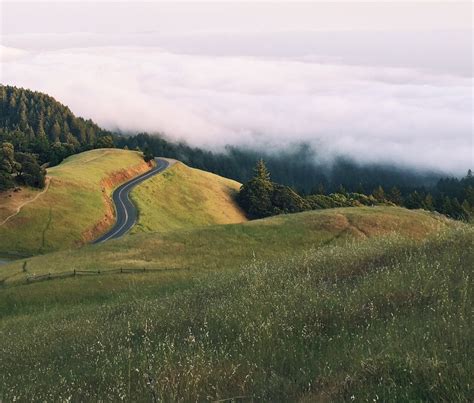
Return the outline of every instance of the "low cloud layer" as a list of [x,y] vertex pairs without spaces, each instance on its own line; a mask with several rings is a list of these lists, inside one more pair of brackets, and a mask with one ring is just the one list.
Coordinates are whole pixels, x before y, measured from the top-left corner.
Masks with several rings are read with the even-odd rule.
[[92,119],[106,128],[127,131],[163,132],[173,139],[183,139],[194,145],[218,148],[227,144],[252,146],[279,149],[301,141],[308,142],[323,154],[329,157],[339,154],[350,156],[361,162],[383,162],[462,173],[473,164],[472,123],[472,78],[454,75],[429,73],[417,69],[361,66],[339,64],[314,56],[287,58],[194,55],[173,53],[156,47],[107,47],[27,51],[2,48],[1,82],[46,92],[69,106],[75,114]]

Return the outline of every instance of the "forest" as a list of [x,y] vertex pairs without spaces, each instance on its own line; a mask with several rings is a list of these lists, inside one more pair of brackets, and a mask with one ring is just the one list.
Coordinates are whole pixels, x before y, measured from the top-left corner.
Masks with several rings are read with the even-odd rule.
[[471,170],[460,180],[452,178],[442,179],[428,192],[415,190],[404,197],[396,186],[392,187],[387,193],[380,184],[372,193],[366,194],[359,192],[349,192],[342,186],[334,193],[326,194],[322,188],[308,195],[300,195],[289,187],[272,181],[270,173],[263,160],[259,160],[254,169],[254,176],[247,182],[243,184],[236,199],[251,220],[280,214],[293,213],[312,210],[342,207],[388,205],[402,206],[411,209],[422,209],[430,211],[436,211],[454,219],[468,221],[474,212],[474,177]]
[[1,85],[0,90],[0,142],[7,142],[13,145],[14,149],[19,152],[34,154],[40,164],[56,165],[68,156],[93,148],[108,147],[115,146],[110,132],[103,130],[90,120],[86,120],[74,116],[70,109],[46,94],[16,87]]
[[271,213],[288,211],[285,200],[295,200],[294,194],[301,198],[289,211],[311,208],[323,208],[362,204],[367,205],[377,202],[387,202],[413,209],[418,208],[437,211],[458,219],[467,219],[474,205],[474,182],[471,171],[462,179],[452,177],[440,172],[418,171],[386,164],[361,164],[344,157],[337,157],[330,163],[322,163],[327,160],[307,144],[297,144],[286,150],[265,151],[243,147],[229,146],[222,150],[212,151],[169,140],[162,134],[134,133],[115,133],[102,129],[92,121],[77,117],[68,108],[46,94],[16,87],[0,85],[0,141],[2,160],[0,167],[0,190],[14,186],[14,182],[39,187],[44,186],[44,168],[58,164],[66,157],[89,149],[115,147],[143,151],[148,160],[155,155],[178,159],[192,167],[201,169],[245,183],[254,178],[254,166],[261,160],[265,160],[265,169],[272,173],[273,187],[278,190],[273,201],[276,207]]

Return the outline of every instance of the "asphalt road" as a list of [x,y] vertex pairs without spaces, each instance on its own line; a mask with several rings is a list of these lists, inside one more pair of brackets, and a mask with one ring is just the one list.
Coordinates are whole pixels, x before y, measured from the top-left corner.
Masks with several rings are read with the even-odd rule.
[[101,243],[112,239],[116,239],[122,236],[130,230],[135,224],[137,217],[137,210],[129,196],[134,187],[146,180],[163,171],[169,167],[170,163],[163,159],[155,158],[156,166],[149,171],[123,184],[114,191],[112,196],[115,207],[116,215],[116,221],[114,225],[110,230],[91,243],[96,244]]

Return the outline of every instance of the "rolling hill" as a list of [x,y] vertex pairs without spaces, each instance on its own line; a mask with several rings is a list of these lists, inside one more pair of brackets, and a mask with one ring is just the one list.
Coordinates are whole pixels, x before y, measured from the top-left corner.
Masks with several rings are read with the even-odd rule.
[[44,193],[27,189],[7,194],[1,202],[3,221],[20,207],[20,212],[0,226],[5,252],[48,253],[17,260],[0,267],[0,400],[38,401],[49,400],[94,401],[99,400],[162,401],[301,401],[472,400],[472,280],[474,231],[471,225],[456,222],[436,213],[387,206],[328,209],[272,217],[248,222],[232,199],[239,183],[179,164],[135,188],[131,195],[139,209],[138,223],[129,235],[99,245],[84,244],[111,221],[110,191],[119,183],[147,168],[139,152],[106,149],[82,153],[49,170],[49,184]]
[[189,227],[154,233],[138,233],[99,245],[87,245],[79,249],[67,250],[27,259],[27,270],[23,265],[26,260],[19,260],[0,268],[0,279],[4,284],[25,282],[27,276],[59,273],[72,268],[79,270],[138,269],[192,270],[196,272],[236,268],[255,259],[267,261],[274,261],[290,256],[299,255],[303,251],[328,245],[338,245],[357,240],[390,237],[420,241],[430,236],[438,234],[456,225],[456,223],[438,214],[393,207],[358,207],[353,208],[330,209],[279,216],[237,224]]
[[[43,194],[38,197],[38,191],[24,189],[20,192],[9,192],[0,194],[0,229],[0,255],[8,256],[31,255],[81,245],[95,238],[113,222],[113,209],[109,196],[115,186],[132,177],[149,169],[140,153],[113,149],[98,149],[69,157],[61,165],[48,169],[48,185]],[[18,213],[18,206],[29,201]]]
[[[110,197],[112,190],[121,183],[149,169],[139,152],[114,149],[98,149],[71,156],[58,166],[48,169],[48,186],[43,192],[24,187],[20,192],[11,191],[0,194],[0,256],[15,256],[30,255],[79,246],[91,241],[103,232],[112,224],[114,212]],[[139,208],[139,219],[134,231],[153,231],[201,225],[241,222],[246,221],[244,214],[233,200],[233,195],[240,187],[239,183],[202,171],[190,168],[178,162],[166,172],[153,178],[137,187],[131,195]]]
[[[1,397],[6,400],[86,400],[109,399],[184,401],[195,400],[333,401],[368,400],[471,400],[470,377],[473,369],[469,351],[472,326],[472,307],[473,228],[430,213],[390,207],[325,210],[276,217],[245,223],[173,230],[162,233],[140,233],[102,244],[30,258],[1,267],[0,318],[0,373]],[[104,270],[121,266],[162,270],[119,274],[102,273],[55,279],[54,272],[75,268]],[[25,276],[53,272],[52,280],[26,283]]]
[[135,188],[131,196],[137,206],[139,213],[137,225],[132,229],[132,233],[143,232],[163,231],[209,225],[237,223],[248,221],[243,212],[233,200],[241,185],[237,182],[205,171],[191,168],[178,161],[161,174],[153,177]]

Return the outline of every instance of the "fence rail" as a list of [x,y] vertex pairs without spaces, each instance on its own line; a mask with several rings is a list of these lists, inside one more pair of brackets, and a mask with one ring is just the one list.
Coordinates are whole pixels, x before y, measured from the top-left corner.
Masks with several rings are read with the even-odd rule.
[[79,270],[75,269],[68,271],[59,272],[55,273],[50,273],[39,275],[31,275],[26,277],[26,283],[29,283],[47,280],[57,279],[71,277],[80,276],[110,274],[152,273],[174,271],[191,270],[188,268],[176,267],[178,268],[125,268],[102,270]]

